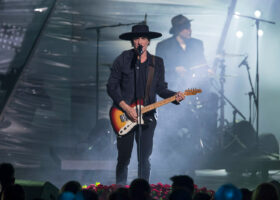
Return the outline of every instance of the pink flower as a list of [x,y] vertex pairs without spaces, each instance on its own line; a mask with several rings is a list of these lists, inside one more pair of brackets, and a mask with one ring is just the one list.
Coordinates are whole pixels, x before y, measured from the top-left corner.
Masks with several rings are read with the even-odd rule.
[[207,188],[205,187],[203,187],[199,190],[205,192],[207,191]]
[[[105,185],[99,184],[93,185],[95,184],[89,184],[91,185],[87,186],[87,189],[91,189],[96,191],[98,193],[99,199],[100,200],[106,200],[111,192],[121,187],[129,188],[129,185],[124,185],[126,186],[113,184],[111,185]],[[171,189],[171,185],[159,183],[155,184],[151,184],[151,194],[154,200],[167,200],[172,188]],[[212,190],[207,190],[207,188],[206,187],[198,188],[198,186],[196,185],[194,185],[195,189],[195,193],[202,192],[206,192],[212,196],[213,196],[215,192]]]
[[163,187],[163,184],[159,182],[160,183],[157,183],[158,186]]

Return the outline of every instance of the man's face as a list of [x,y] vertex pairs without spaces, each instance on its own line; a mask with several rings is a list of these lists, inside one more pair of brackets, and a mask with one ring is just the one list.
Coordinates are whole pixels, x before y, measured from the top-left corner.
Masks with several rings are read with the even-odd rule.
[[143,47],[142,52],[144,53],[146,51],[149,44],[149,42],[148,38],[144,37],[137,37],[139,38],[135,38],[133,39],[133,43],[134,49],[138,50],[137,49],[139,45],[142,45]]
[[180,37],[184,39],[188,39],[191,38],[191,33],[192,33],[191,29],[183,29],[179,34]]

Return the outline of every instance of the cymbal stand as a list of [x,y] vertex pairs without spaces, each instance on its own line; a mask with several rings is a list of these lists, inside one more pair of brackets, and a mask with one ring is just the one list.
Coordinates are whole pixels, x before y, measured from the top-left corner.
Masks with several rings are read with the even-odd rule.
[[[225,79],[225,71],[226,65],[224,63],[224,56],[219,60],[220,76],[219,80],[220,84],[220,90],[218,91],[220,95],[220,111],[219,128],[221,133],[225,132],[224,131],[225,125],[225,103],[224,89]],[[223,144],[223,136],[224,135],[220,134],[220,145],[222,148]]]

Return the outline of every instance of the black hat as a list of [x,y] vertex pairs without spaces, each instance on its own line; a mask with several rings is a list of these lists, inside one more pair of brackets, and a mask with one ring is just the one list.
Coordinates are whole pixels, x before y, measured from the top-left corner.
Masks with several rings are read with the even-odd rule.
[[171,22],[172,24],[172,26],[169,32],[169,33],[174,34],[175,34],[183,30],[184,29],[189,29],[191,26],[191,21],[193,21],[184,16],[180,14],[181,15],[178,15],[172,18]]
[[148,26],[143,24],[138,24],[140,25],[134,25],[131,32],[124,33],[119,36],[120,39],[125,40],[133,40],[131,39],[139,37],[143,36],[148,38],[151,39],[157,38],[162,36],[162,34],[157,32],[150,32]]

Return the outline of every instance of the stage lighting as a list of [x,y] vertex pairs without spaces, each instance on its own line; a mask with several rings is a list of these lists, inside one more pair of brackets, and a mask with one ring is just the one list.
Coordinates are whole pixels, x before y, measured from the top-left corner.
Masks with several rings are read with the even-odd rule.
[[239,12],[235,12],[233,16],[234,16],[235,19],[239,19],[240,17],[239,18],[240,13]]
[[34,11],[37,12],[44,12],[49,8],[45,7],[41,7],[43,8],[35,8]]
[[260,18],[262,13],[261,12],[260,10],[256,10],[254,13],[254,14],[256,18]]
[[240,39],[243,37],[243,32],[241,31],[237,31],[236,33],[236,37]]
[[261,37],[262,37],[264,33],[263,30],[259,29],[258,31],[258,35]]

